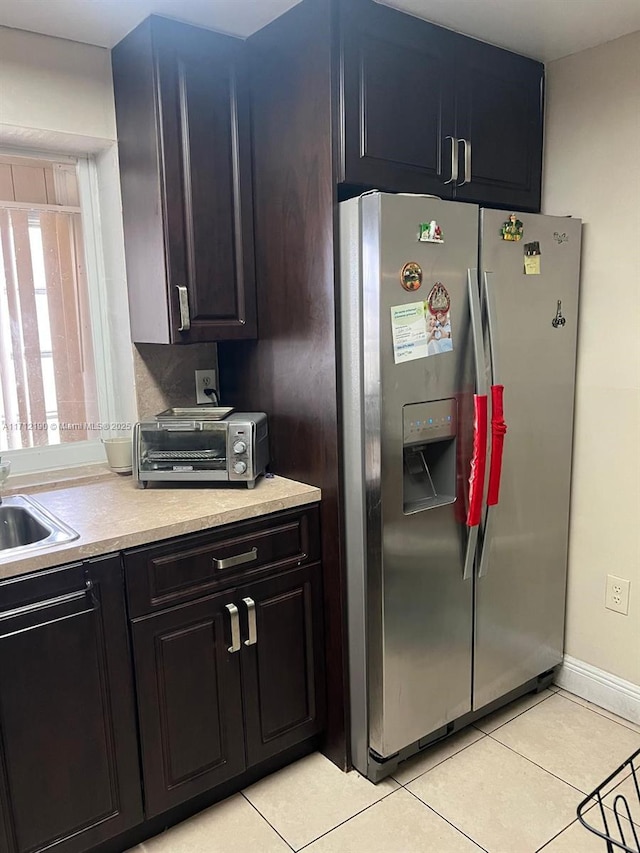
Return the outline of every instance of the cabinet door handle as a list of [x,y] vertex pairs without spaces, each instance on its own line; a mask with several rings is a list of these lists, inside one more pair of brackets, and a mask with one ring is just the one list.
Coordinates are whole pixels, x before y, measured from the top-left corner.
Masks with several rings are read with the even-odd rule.
[[463,186],[471,182],[472,178],[472,150],[471,141],[465,139],[460,140],[464,146],[464,165],[465,169],[464,180],[457,186]]
[[218,570],[228,568],[257,560],[258,556],[257,548],[253,547],[250,551],[237,555],[225,558],[212,558],[213,567]]
[[247,647],[257,643],[257,626],[255,602],[249,596],[242,599],[247,608],[248,622],[248,639],[243,642]]
[[231,646],[228,647],[228,652],[232,653],[240,651],[241,646],[239,614],[238,609],[235,604],[227,604],[226,607],[230,615],[231,633]]
[[451,178],[443,183],[447,184],[456,183],[458,176],[458,150],[459,140],[451,136],[446,136],[445,139],[451,140]]
[[176,285],[178,292],[180,319],[179,331],[189,331],[191,326],[189,309],[188,292],[186,286],[180,285]]

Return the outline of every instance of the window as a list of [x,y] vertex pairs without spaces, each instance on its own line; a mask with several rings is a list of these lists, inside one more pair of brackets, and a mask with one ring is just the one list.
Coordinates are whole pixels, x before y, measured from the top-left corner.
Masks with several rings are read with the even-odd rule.
[[[17,466],[23,470],[79,464],[103,458],[100,438],[115,418],[112,393],[103,387],[109,357],[101,301],[87,268],[86,257],[96,252],[94,228],[85,228],[79,199],[87,194],[80,185],[78,161],[67,157],[56,160],[0,156],[0,453],[29,464]],[[88,186],[91,174],[86,160],[84,172]]]

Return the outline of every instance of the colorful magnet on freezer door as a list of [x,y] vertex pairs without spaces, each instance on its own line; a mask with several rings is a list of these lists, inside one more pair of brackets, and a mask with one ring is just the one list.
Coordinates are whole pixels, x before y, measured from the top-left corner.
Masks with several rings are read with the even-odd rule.
[[419,228],[419,236],[418,238],[420,242],[429,242],[443,244],[444,240],[441,227],[437,224],[436,220],[433,220],[428,223],[420,223]]
[[451,302],[447,289],[441,282],[435,282],[427,298],[427,304],[429,312],[427,319],[427,345],[428,355],[432,355],[447,352],[453,349],[450,312]]
[[401,271],[400,278],[402,286],[407,292],[415,291],[422,286],[423,272],[419,264],[415,262],[407,262],[403,267]]
[[518,219],[515,214],[511,214],[508,220],[504,222],[501,229],[502,239],[506,241],[519,241],[522,239],[524,227],[522,221]]

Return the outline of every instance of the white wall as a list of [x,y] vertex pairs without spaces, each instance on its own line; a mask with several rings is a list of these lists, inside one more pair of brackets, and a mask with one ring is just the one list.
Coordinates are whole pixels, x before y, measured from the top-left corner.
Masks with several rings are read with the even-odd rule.
[[[572,214],[584,220],[581,296],[566,641],[566,654],[640,686],[640,101],[640,31],[547,65],[547,101],[543,213]],[[604,609],[605,583],[607,573],[631,580],[630,611],[626,617]]]
[[99,139],[116,140],[116,129],[110,59],[110,53],[106,49],[8,28],[0,27],[0,124],[18,128],[57,132]]

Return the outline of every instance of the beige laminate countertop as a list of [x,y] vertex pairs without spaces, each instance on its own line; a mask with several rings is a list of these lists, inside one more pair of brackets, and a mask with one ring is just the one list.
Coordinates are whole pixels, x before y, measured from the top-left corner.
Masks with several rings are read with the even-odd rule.
[[253,489],[205,487],[201,488],[164,486],[142,490],[137,488],[132,478],[113,475],[101,481],[33,494],[35,500],[80,534],[79,538],[69,543],[50,547],[26,556],[0,557],[0,580],[50,567],[219,526],[319,501],[321,494],[318,488],[280,477],[261,478]]

